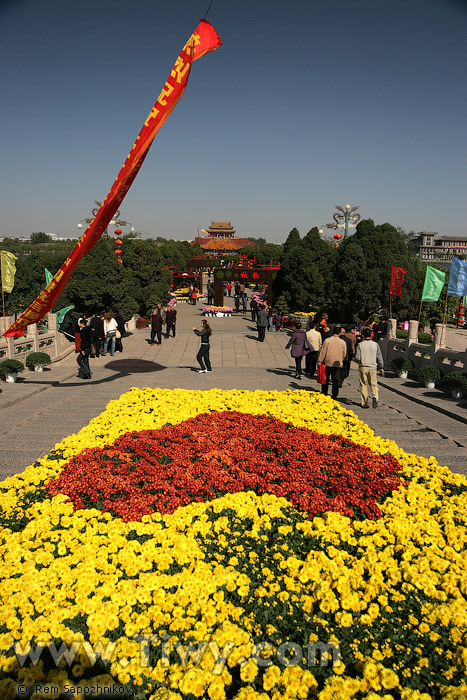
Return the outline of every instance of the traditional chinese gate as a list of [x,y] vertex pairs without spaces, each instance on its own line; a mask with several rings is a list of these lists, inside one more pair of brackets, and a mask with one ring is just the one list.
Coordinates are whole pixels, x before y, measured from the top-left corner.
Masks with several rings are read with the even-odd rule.
[[237,268],[220,268],[215,270],[214,275],[214,306],[223,306],[224,302],[224,282],[230,281],[244,283],[258,283],[267,285],[267,303],[272,306],[273,299],[272,283],[278,272],[278,268],[259,268],[253,269],[245,267],[239,267]]

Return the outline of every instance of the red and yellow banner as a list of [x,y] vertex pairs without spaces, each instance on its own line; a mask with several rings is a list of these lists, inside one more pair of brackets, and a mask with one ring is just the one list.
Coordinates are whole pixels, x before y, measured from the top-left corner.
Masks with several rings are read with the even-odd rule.
[[401,297],[402,293],[401,289],[402,285],[406,272],[404,269],[393,265],[391,269],[390,297]]
[[165,122],[184,93],[193,61],[218,48],[222,43],[218,35],[210,23],[202,20],[182,50],[155,104],[147,118],[111,189],[94,218],[67,259],[46,287],[30,306],[4,334],[6,336],[23,336],[27,326],[40,320],[57,302],[64,290],[69,279],[79,262],[98,240],[106,229],[120,205],[142,165],[157,132]]

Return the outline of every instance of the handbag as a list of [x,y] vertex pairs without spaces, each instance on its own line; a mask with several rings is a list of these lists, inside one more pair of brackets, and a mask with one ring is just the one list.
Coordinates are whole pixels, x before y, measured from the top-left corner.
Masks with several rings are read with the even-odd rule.
[[116,333],[116,337],[117,339],[121,339],[121,333],[117,328]]
[[325,384],[327,383],[326,376],[326,365],[324,364],[320,364],[318,369],[317,378],[317,382],[321,384]]

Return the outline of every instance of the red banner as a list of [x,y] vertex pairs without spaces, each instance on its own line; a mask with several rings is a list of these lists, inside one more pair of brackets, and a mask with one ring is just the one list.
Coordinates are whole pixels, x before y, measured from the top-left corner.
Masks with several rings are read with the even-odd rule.
[[407,271],[397,266],[392,266],[391,271],[390,297],[402,296],[401,288],[406,272]]
[[147,118],[111,189],[94,218],[69,256],[47,286],[28,308],[4,334],[6,336],[23,336],[28,325],[35,323],[44,317],[57,302],[63,292],[70,277],[80,261],[99,239],[109,224],[129,189],[142,165],[156,134],[165,122],[184,93],[193,62],[207,53],[218,48],[222,43],[218,35],[210,23],[202,20],[182,50],[155,104]]

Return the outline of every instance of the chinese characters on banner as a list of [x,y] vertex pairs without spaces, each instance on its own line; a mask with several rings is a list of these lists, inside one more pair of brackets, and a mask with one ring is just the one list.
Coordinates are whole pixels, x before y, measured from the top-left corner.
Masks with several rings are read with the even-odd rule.
[[207,21],[201,21],[181,52],[155,104],[145,122],[111,189],[94,218],[67,259],[42,292],[28,308],[6,332],[4,336],[22,336],[27,326],[40,320],[57,302],[63,292],[70,277],[80,261],[99,239],[119,207],[143,163],[156,134],[168,118],[185,91],[193,61],[218,48],[222,43],[214,28]]

